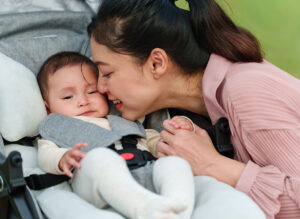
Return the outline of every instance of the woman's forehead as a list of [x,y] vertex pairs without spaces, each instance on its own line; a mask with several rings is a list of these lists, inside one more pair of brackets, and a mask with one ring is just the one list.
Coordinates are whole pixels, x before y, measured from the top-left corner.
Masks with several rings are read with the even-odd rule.
[[93,37],[91,40],[91,49],[93,60],[95,63],[98,62],[104,63],[108,62],[105,60],[110,60],[108,59],[112,56],[114,56],[114,54],[109,48],[104,45],[100,44],[93,40]]
[[131,65],[136,65],[136,63],[137,63],[135,58],[129,55],[118,53],[111,50],[107,47],[104,45],[94,42],[95,43],[91,43],[92,57],[95,64],[99,67],[99,66],[103,67],[110,66]]

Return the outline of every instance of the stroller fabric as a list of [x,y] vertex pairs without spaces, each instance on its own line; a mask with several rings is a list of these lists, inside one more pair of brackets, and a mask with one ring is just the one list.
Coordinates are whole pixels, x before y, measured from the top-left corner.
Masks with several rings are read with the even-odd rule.
[[[46,111],[37,86],[35,77],[41,65],[49,56],[61,51],[75,51],[90,56],[89,37],[86,31],[98,6],[101,1],[91,0],[84,1],[72,0],[68,1],[60,0],[48,0],[44,1],[34,0],[17,1],[13,0],[7,0],[2,3],[0,10],[0,62],[1,66],[0,73],[0,134],[5,140],[5,154],[3,148],[3,142],[0,136],[0,153],[7,155],[12,151],[16,150],[20,151],[23,161],[24,177],[34,173],[44,173],[39,168],[37,162],[37,150],[34,146],[35,142],[30,145],[21,145],[12,143],[24,138],[37,135],[39,124],[46,115]],[[243,193],[235,192],[233,188],[210,177],[195,177],[196,189],[196,204],[192,219],[205,218],[221,219],[228,218],[260,219],[265,218],[262,212],[250,198]],[[51,219],[66,218],[78,219],[85,218],[100,218],[99,210],[73,193],[67,182],[38,192],[32,191],[44,213]],[[165,111],[160,111],[151,118],[147,116],[145,124],[157,127],[159,132],[161,129],[161,121],[167,117]],[[124,218],[116,213],[114,217],[110,215],[104,218]],[[113,208],[105,211],[113,211]],[[72,5],[72,7],[65,6]]]

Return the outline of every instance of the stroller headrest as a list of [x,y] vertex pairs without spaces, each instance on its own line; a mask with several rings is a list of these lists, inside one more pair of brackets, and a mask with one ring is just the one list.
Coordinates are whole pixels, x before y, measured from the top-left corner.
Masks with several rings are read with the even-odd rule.
[[0,132],[3,138],[9,141],[16,141],[26,136],[31,137],[38,134],[38,127],[40,122],[46,115],[46,111],[35,76],[30,70],[21,64],[13,60],[0,52],[0,128]]
[[89,56],[89,37],[86,30],[91,20],[91,14],[86,12],[60,11],[40,11],[38,12],[33,12],[10,14],[1,14],[0,37],[0,67],[0,134],[6,141],[17,141],[22,138],[34,136],[38,134],[38,126],[41,120],[46,116],[46,112],[36,80],[36,75],[41,65],[49,56],[61,51],[76,51]]

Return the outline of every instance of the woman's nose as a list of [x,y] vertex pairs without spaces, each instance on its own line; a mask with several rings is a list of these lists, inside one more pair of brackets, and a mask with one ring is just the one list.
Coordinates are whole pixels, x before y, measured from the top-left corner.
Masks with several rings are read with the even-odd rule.
[[102,94],[103,94],[107,93],[108,89],[106,84],[102,83],[98,83],[98,91]]
[[106,78],[100,77],[99,77],[97,86],[98,90],[101,94],[103,94],[107,93],[108,89],[107,87]]

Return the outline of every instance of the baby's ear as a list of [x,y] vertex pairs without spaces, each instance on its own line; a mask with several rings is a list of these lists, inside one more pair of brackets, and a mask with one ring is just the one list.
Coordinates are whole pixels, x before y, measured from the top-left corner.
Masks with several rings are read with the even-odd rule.
[[52,113],[50,112],[48,103],[45,99],[44,102],[46,108],[47,114],[48,114]]

